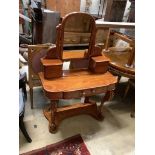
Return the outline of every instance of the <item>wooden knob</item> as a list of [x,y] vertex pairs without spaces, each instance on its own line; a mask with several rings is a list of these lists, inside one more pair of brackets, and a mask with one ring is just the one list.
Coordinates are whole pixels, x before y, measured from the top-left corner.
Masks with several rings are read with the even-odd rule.
[[87,94],[84,92],[81,94],[84,96]]
[[95,93],[95,89],[93,89],[92,92]]

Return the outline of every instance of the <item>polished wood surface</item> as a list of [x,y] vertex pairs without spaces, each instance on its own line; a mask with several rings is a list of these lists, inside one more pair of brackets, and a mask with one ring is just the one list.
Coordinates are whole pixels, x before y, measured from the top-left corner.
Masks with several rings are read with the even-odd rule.
[[[48,80],[45,79],[42,72],[39,73],[39,76],[41,80],[42,84],[43,87],[47,96],[52,98],[53,99],[59,99],[68,98],[66,99],[72,98],[85,96],[89,96],[93,94],[96,94],[105,92],[110,89],[114,89],[115,85],[115,84],[117,81],[117,77],[115,77],[110,73],[108,72],[104,74],[94,74],[91,72],[87,70],[80,70],[78,71],[69,71],[65,73],[64,72],[64,76],[60,78]],[[69,97],[68,93],[72,93]]]
[[109,59],[104,55],[100,55],[102,56],[92,57],[90,58],[89,65],[89,69],[93,72],[97,74],[99,73],[103,73],[102,74],[107,72],[108,70],[109,63]]
[[[115,83],[117,83],[117,77],[115,77],[110,73],[108,72],[104,74],[94,74],[88,70],[67,70],[69,71],[64,71],[63,75],[65,75],[62,77],[49,80],[45,79],[43,74],[41,71],[39,74],[44,91],[47,97],[51,100],[51,104],[48,108],[44,109],[43,113],[49,122],[49,130],[52,134],[56,132],[61,121],[66,118],[69,117],[81,114],[86,114],[90,115],[98,120],[102,120],[104,116],[102,114],[102,107],[105,101],[109,100],[112,96],[113,95],[113,91],[115,88]],[[84,103],[79,103],[64,107],[59,107],[58,109],[58,101],[59,99],[63,99],[82,98],[80,97],[85,97],[85,99]],[[96,94],[100,94],[101,93],[106,93],[105,98],[104,96],[99,107],[97,107],[97,103],[89,101],[89,97]]]
[[[115,88],[115,84],[117,83],[117,78],[107,71],[109,62],[109,59],[102,55],[102,49],[95,45],[96,27],[94,18],[90,15],[85,13],[74,12],[65,16],[62,21],[62,23],[57,26],[57,36],[56,45],[48,49],[45,57],[41,60],[43,67],[43,71],[39,73],[39,76],[46,96],[51,100],[51,104],[48,108],[44,110],[44,116],[48,119],[49,123],[49,131],[52,133],[56,132],[59,124],[62,120],[68,117],[75,115],[84,114],[88,114],[97,119],[100,120],[103,118],[101,109],[104,102],[110,99],[113,93],[112,93]],[[64,52],[65,35],[66,33],[72,35],[80,36],[82,33],[82,37],[89,36],[89,44],[88,49],[84,50],[84,52],[79,51]],[[59,99],[67,99],[80,98],[84,96],[84,103],[73,104],[69,106],[65,107],[58,107],[58,103]],[[99,107],[99,109],[96,103],[89,100],[89,97],[101,93],[106,93],[105,98],[103,98]],[[70,61],[75,63],[74,70],[70,70],[66,71],[62,70],[62,63],[65,61]],[[72,23],[75,22],[78,21],[76,25]],[[84,29],[82,28],[84,24]]]
[[73,50],[75,51],[71,50],[65,50],[63,53],[63,60],[65,61],[69,60],[73,59],[71,60],[75,59],[86,58],[84,56],[85,50]]
[[133,79],[135,76],[135,68],[133,63],[133,66],[128,66],[127,64],[131,53],[132,52],[128,51],[123,52],[125,51],[120,52],[116,51],[107,51],[109,52],[104,52],[104,55],[108,57],[110,60],[110,64],[109,62],[110,67],[109,68],[116,74],[118,74],[122,76],[128,77]]

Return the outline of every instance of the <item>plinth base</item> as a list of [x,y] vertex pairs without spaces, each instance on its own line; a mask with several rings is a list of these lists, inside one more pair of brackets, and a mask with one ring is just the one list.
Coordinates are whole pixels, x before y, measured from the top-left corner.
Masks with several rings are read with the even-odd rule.
[[44,115],[49,122],[49,132],[54,133],[56,132],[61,121],[66,118],[82,114],[86,114],[91,116],[98,120],[103,120],[104,116],[101,113],[96,104],[97,103],[77,103],[70,106],[69,106],[58,108],[57,107],[54,113],[51,109],[51,106],[50,106],[47,108],[43,110]]

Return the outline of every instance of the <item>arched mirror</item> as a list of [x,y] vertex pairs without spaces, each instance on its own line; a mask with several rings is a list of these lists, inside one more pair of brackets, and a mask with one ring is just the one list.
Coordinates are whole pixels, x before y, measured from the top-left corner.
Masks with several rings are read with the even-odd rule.
[[[48,49],[46,56],[43,60],[42,58],[42,63],[45,69],[44,68],[45,77],[50,78],[63,76],[63,67],[64,62],[68,61],[70,62],[72,67],[68,68],[71,69],[86,69],[96,73],[102,73],[106,71],[109,60],[108,60],[103,56],[102,55],[102,50],[100,47],[96,46],[95,47],[96,26],[94,18],[90,15],[85,13],[76,12],[68,14],[64,17],[61,23],[57,27],[57,35],[56,46],[54,46]],[[70,51],[71,52],[66,52],[64,51],[64,47],[68,45],[69,46],[75,47],[75,49]],[[77,50],[78,46],[82,46],[83,45],[87,45],[86,49],[81,52],[77,52],[74,50]]]
[[59,50],[60,58],[62,58],[63,52],[65,48],[71,49],[75,49],[74,50],[82,48],[83,49],[88,49],[88,51],[86,57],[88,57],[88,55],[92,53],[93,49],[94,49],[95,43],[96,27],[94,18],[90,15],[85,13],[73,12],[75,13],[71,13],[64,17],[61,24],[57,27],[57,39],[56,46],[58,47],[57,50],[58,52]]

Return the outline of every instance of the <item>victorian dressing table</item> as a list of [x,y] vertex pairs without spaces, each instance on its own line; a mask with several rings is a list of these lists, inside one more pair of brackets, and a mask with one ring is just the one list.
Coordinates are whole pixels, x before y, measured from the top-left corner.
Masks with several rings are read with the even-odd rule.
[[[61,121],[66,118],[76,115],[83,114],[87,114],[93,117],[98,120],[102,120],[103,118],[102,112],[101,112],[104,102],[110,99],[113,95],[114,89],[117,82],[117,77],[113,76],[110,72],[108,72],[109,59],[102,54],[102,49],[95,45],[96,26],[94,19],[91,15],[84,13],[71,13],[64,17],[61,24],[57,25],[57,36],[56,45],[48,49],[45,57],[41,59],[43,71],[38,73],[42,84],[45,95],[50,99],[51,103],[48,107],[43,110],[45,116],[49,122],[49,130],[52,134],[56,132]],[[70,33],[76,35],[82,34],[86,34],[89,38],[89,48],[82,53],[82,51],[78,52],[72,51],[64,53],[63,49],[64,39],[66,34]],[[84,96],[84,103],[76,103],[68,106],[58,107],[58,103],[60,99],[67,99],[80,98]],[[63,70],[62,67],[64,61],[75,61],[79,67],[73,69],[67,70]],[[102,98],[99,108],[96,103],[90,100],[89,97],[101,93],[106,93]],[[84,29],[78,26],[78,22],[86,28]],[[73,21],[78,21],[76,25],[71,23]],[[72,28],[73,24],[75,26],[73,30]]]

